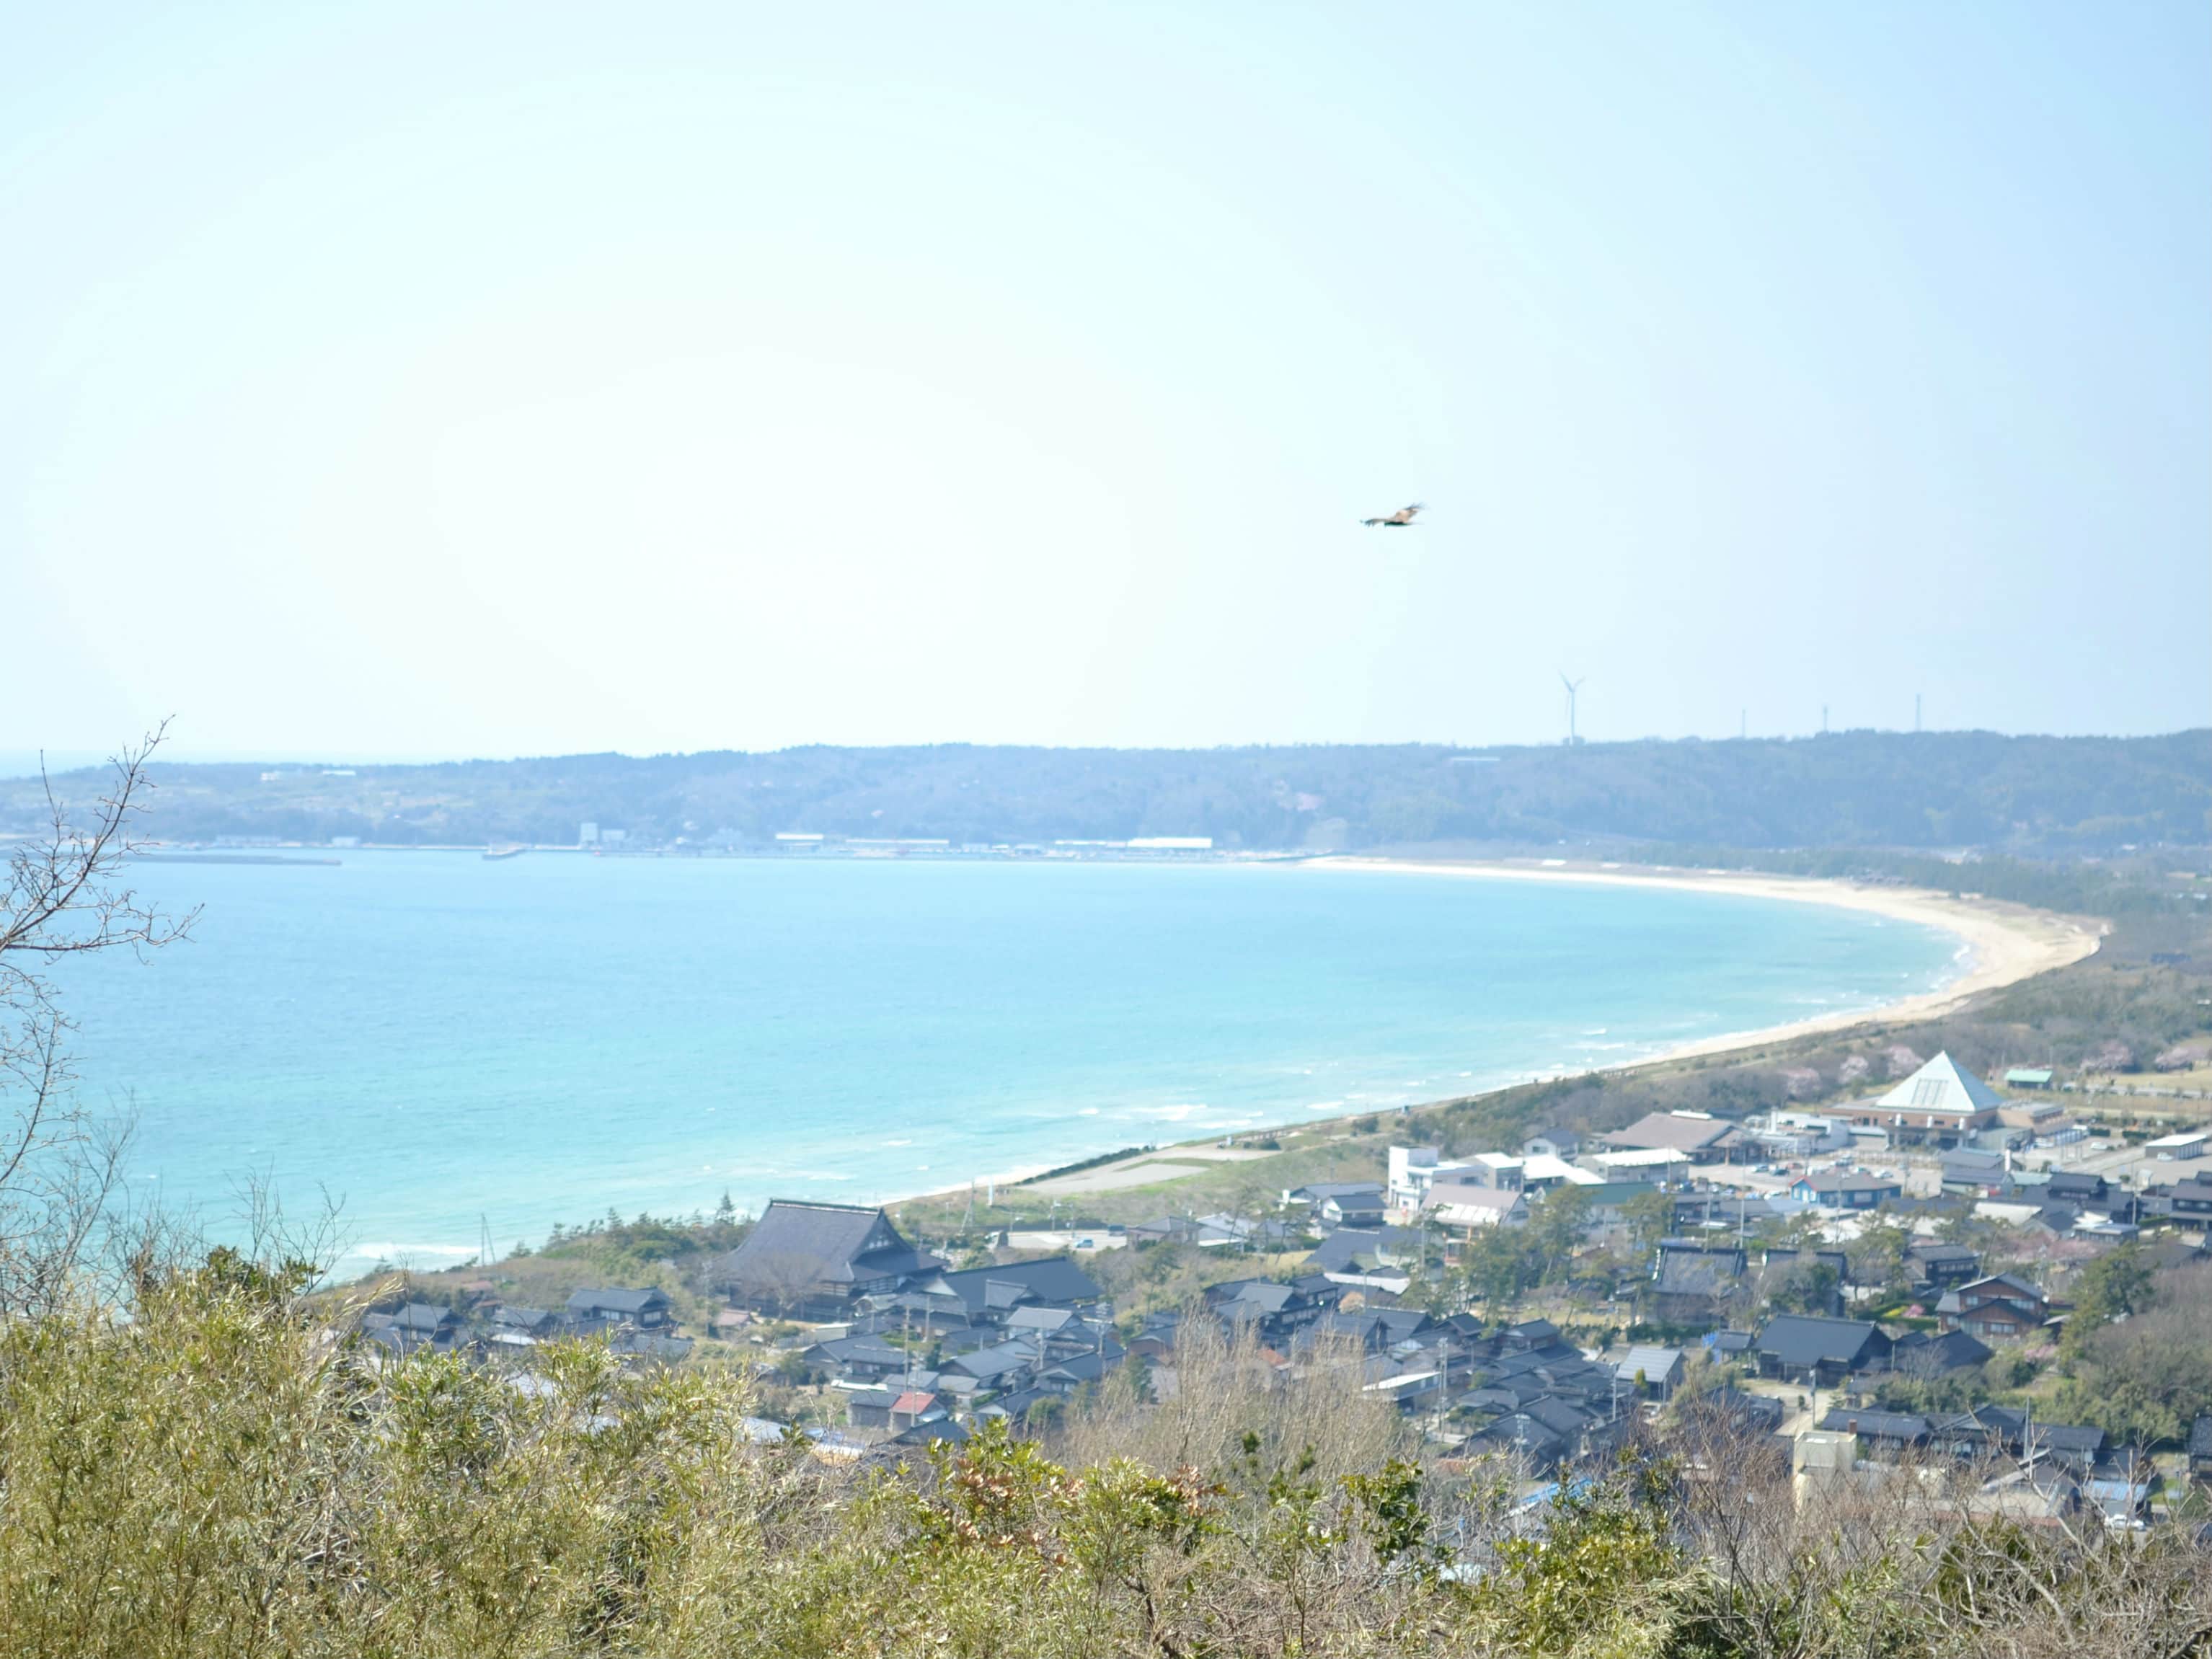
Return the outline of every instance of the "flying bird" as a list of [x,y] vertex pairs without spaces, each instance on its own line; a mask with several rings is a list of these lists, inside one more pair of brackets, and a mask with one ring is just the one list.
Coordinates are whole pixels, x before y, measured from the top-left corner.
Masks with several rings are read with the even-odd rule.
[[1415,515],[1423,510],[1423,503],[1413,503],[1389,515],[1362,520],[1363,525],[1369,527],[1409,527],[1413,526]]

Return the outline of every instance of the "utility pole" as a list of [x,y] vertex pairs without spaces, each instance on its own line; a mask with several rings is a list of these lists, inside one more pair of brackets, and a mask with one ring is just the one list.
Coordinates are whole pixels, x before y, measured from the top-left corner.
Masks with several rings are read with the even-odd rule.
[[1915,712],[1913,730],[1916,734],[1922,731],[1922,694],[1915,692]]
[[1450,1383],[1449,1377],[1450,1355],[1450,1341],[1448,1334],[1440,1344],[1441,1361],[1437,1407],[1434,1430],[1440,1435],[1449,1408]]
[[1821,726],[1820,730],[1823,736],[1828,734],[1829,729],[1829,706],[1823,703],[1821,715]]

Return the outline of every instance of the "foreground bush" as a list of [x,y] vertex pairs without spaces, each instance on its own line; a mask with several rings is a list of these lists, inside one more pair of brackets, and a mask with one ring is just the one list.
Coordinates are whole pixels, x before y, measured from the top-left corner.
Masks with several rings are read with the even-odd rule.
[[127,1320],[88,1310],[18,1321],[0,1330],[0,1651],[29,1659],[209,1659],[214,1656],[974,1656],[974,1659],[1235,1655],[2129,1656],[2175,1659],[2212,1639],[2206,1558],[2177,1536],[2109,1543],[2101,1534],[1931,1520],[1905,1507],[1802,1516],[1757,1457],[1736,1459],[1639,1457],[1616,1477],[1565,1493],[1534,1534],[1511,1524],[1504,1486],[1424,1475],[1389,1411],[1323,1377],[1284,1393],[1252,1355],[1193,1340],[1176,1397],[1155,1407],[1109,1393],[1052,1448],[988,1432],[958,1453],[887,1471],[823,1466],[800,1439],[761,1448],[743,1436],[744,1378],[705,1370],[629,1376],[593,1346],[550,1349],[530,1384],[448,1358],[420,1358],[380,1379],[297,1301],[298,1280],[220,1253],[202,1267],[144,1283]]

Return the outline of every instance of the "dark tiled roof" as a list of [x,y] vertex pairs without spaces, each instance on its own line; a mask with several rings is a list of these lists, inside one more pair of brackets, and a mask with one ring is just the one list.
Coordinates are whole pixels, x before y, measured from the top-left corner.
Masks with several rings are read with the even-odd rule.
[[1555,1397],[1544,1396],[1534,1399],[1523,1407],[1524,1414],[1542,1424],[1555,1433],[1565,1437],[1577,1433],[1594,1419],[1593,1415]]
[[1810,1366],[1825,1362],[1853,1365],[1888,1352],[1889,1344],[1874,1323],[1788,1314],[1771,1320],[1758,1335],[1759,1352],[1773,1355],[1778,1364],[1790,1367]]
[[2008,1273],[2002,1273],[1972,1281],[1958,1287],[1958,1293],[1963,1297],[1965,1294],[1982,1288],[2001,1286],[2019,1296],[2039,1304],[2045,1300],[2043,1292],[2029,1281]]
[[1058,1330],[1076,1321],[1077,1316],[1069,1309],[1038,1306],[1016,1308],[1005,1321],[1006,1329],[1012,1330],[1052,1332]]
[[1121,1362],[1125,1352],[1117,1343],[1109,1343],[1102,1350],[1078,1354],[1049,1365],[1041,1372],[1041,1380],[1072,1385],[1097,1382]]
[[1928,1419],[1918,1415],[1874,1410],[1838,1408],[1831,1409],[1819,1425],[1824,1431],[1856,1432],[1873,1437],[1916,1443],[1927,1438],[1930,1428]]
[[670,1305],[666,1294],[655,1288],[637,1289],[617,1287],[580,1289],[569,1297],[566,1305],[571,1314],[611,1314],[633,1316]]
[[1731,1388],[1723,1387],[1698,1396],[1691,1403],[1694,1406],[1727,1413],[1753,1425],[1778,1430],[1787,1413],[1782,1401],[1771,1397],[1750,1394]]
[[940,1370],[956,1371],[984,1382],[1037,1363],[1037,1357],[1033,1346],[1027,1343],[1006,1343],[945,1359]]
[[1729,1294],[1738,1287],[1742,1270],[1742,1258],[1734,1252],[1697,1253],[1684,1251],[1666,1251],[1662,1254],[1658,1273],[1651,1288],[1661,1294],[1716,1297]]
[[967,1430],[947,1416],[916,1423],[892,1437],[887,1443],[901,1445],[921,1445],[940,1441],[957,1444],[965,1443],[970,1437]]
[[991,1304],[991,1285],[1017,1287],[1029,1297],[1047,1304],[1074,1304],[1098,1301],[1103,1292],[1075,1262],[1061,1256],[1024,1262],[945,1273],[933,1281],[945,1285],[973,1311],[981,1311]]
[[910,1361],[907,1351],[869,1335],[852,1335],[818,1342],[805,1351],[807,1354],[818,1356],[823,1362],[836,1367],[857,1365],[903,1369]]
[[1378,1182],[1313,1183],[1297,1189],[1294,1195],[1318,1203],[1330,1198],[1346,1199],[1371,1199],[1379,1204],[1383,1195],[1382,1186]]
[[1498,1419],[1471,1437],[1470,1443],[1480,1446],[1516,1450],[1534,1460],[1555,1459],[1565,1448],[1565,1438],[1534,1419],[1518,1413]]
[[1970,1334],[1962,1330],[1936,1335],[1916,1331],[1897,1340],[1893,1348],[1893,1364],[1898,1370],[1910,1374],[1938,1375],[1984,1364],[1991,1357],[1992,1350]]
[[2007,1188],[2016,1184],[1999,1154],[1969,1152],[1954,1152],[1943,1154],[1941,1167],[1941,1179],[1943,1183],[1970,1187]]
[[1291,1285],[1276,1281],[1255,1279],[1215,1285],[1207,1291],[1207,1299],[1218,1308],[1234,1304],[1262,1315],[1280,1312],[1297,1298],[1297,1293]]
[[1915,1260],[1928,1264],[1978,1261],[1978,1253],[1966,1247],[1948,1243],[1915,1244],[1905,1253]]
[[1419,1230],[1398,1227],[1364,1228],[1342,1227],[1329,1234],[1305,1259],[1307,1264],[1328,1273],[1347,1271],[1358,1261],[1373,1262],[1384,1251],[1395,1255],[1411,1254],[1419,1247]]
[[1802,1178],[1794,1185],[1820,1194],[1874,1191],[1902,1191],[1902,1182],[1892,1177],[1824,1170],[1820,1174]]
[[2196,1417],[2191,1425],[2187,1442],[2187,1452],[2193,1457],[2212,1456],[2212,1415]]
[[1577,1351],[1565,1343],[1554,1341],[1536,1348],[1502,1350],[1490,1367],[1498,1376],[1516,1375],[1524,1371],[1571,1370],[1590,1365]]
[[1303,1340],[1312,1341],[1328,1339],[1353,1340],[1366,1343],[1378,1340],[1382,1330],[1379,1314],[1372,1311],[1346,1311],[1334,1310],[1324,1314],[1300,1334]]
[[2104,1176],[2079,1171],[2056,1170],[2051,1172],[2045,1185],[2045,1190],[2052,1198],[2101,1197],[2107,1188]]
[[744,1239],[719,1266],[717,1277],[740,1288],[757,1285],[787,1293],[809,1285],[846,1285],[921,1270],[928,1260],[917,1255],[879,1208],[773,1200]]

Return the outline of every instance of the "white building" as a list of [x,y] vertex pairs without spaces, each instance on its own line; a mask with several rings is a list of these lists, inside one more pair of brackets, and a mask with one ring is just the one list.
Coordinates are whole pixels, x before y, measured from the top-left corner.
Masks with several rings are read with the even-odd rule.
[[1753,1137],[1765,1151],[1784,1158],[1801,1158],[1843,1149],[1854,1144],[1850,1127],[1834,1119],[1817,1115],[1777,1110],[1766,1115],[1764,1127],[1753,1129]]
[[1441,1161],[1438,1149],[1433,1146],[1393,1146],[1389,1148],[1385,1197],[1391,1210],[1403,1218],[1419,1212],[1435,1181],[1440,1176],[1463,1174],[1468,1166],[1461,1163]]
[[1432,1179],[1439,1160],[1439,1149],[1433,1146],[1391,1146],[1387,1151],[1386,1198],[1394,1209],[1417,1209]]
[[1524,1158],[1521,1171],[1521,1185],[1525,1191],[1539,1191],[1562,1185],[1591,1186],[1603,1184],[1602,1177],[1553,1155],[1536,1154]]
[[1524,1159],[1500,1152],[1482,1152],[1464,1162],[1465,1176],[1502,1189],[1516,1190],[1523,1185]]

